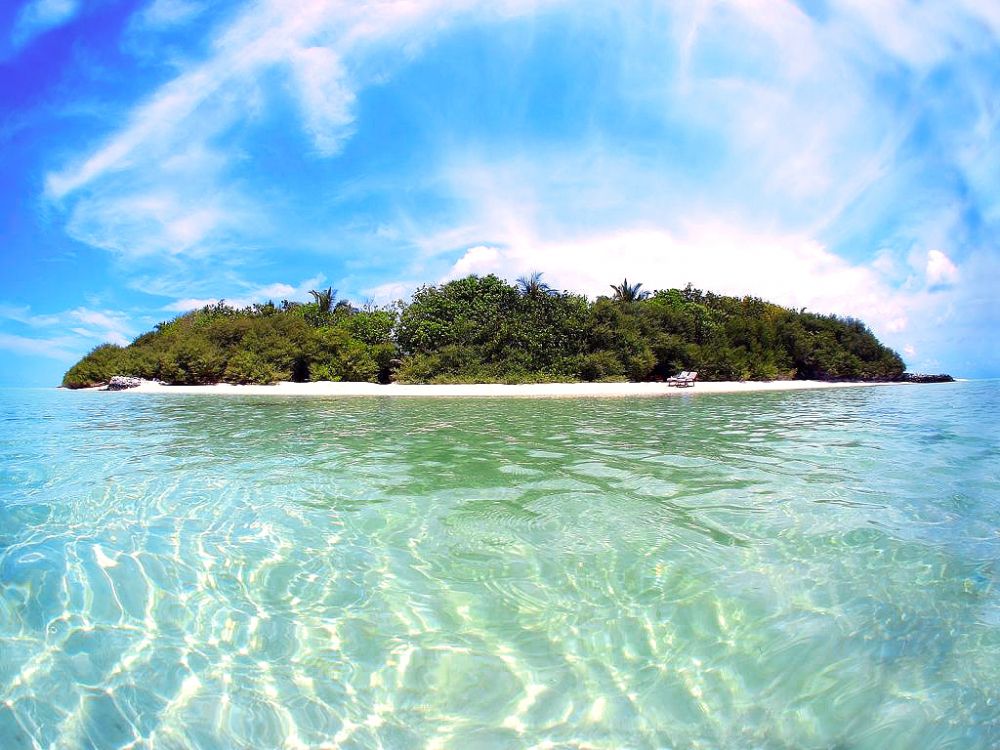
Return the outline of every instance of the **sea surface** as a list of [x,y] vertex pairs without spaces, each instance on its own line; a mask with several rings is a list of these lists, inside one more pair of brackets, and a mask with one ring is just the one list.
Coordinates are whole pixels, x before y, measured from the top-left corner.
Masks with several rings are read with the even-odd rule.
[[1000,381],[785,393],[594,400],[456,400],[260,398],[0,390],[0,748],[456,748],[988,749],[1000,743]]

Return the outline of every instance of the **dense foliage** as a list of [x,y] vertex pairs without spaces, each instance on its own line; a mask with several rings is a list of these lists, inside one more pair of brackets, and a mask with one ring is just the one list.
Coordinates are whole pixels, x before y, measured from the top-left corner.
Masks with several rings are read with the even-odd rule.
[[62,384],[73,389],[107,381],[112,375],[120,374],[160,380],[170,384],[209,384],[218,382],[267,384],[285,380],[340,380],[389,382],[390,368],[397,351],[392,334],[399,315],[394,308],[358,310],[343,302],[333,306],[328,299],[313,304],[271,303],[238,309],[219,303],[160,324],[152,331],[139,336],[128,348],[102,344],[67,371]]
[[614,294],[592,302],[582,295],[555,292],[536,273],[512,285],[495,276],[474,276],[416,290],[409,304],[358,310],[345,301],[335,302],[335,289],[313,293],[315,304],[269,303],[236,310],[220,302],[161,324],[126,347],[102,344],[69,369],[62,384],[72,388],[101,384],[117,373],[177,384],[238,383],[320,380],[387,382],[522,382],[582,380],[658,380],[682,370],[697,370],[703,380],[844,379],[881,380],[898,379],[905,367],[897,354],[881,344],[861,321],[786,309],[753,297],[733,298],[687,288],[645,292],[639,284],[612,285]]

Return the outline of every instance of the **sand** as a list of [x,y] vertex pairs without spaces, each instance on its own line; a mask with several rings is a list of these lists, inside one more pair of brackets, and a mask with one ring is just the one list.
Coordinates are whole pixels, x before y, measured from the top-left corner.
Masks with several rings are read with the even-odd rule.
[[274,385],[244,385],[170,386],[144,380],[141,386],[120,393],[243,396],[378,397],[501,397],[590,398],[687,396],[705,394],[792,391],[886,385],[896,385],[892,383],[835,383],[816,381],[730,382],[700,382],[685,388],[669,387],[664,383],[557,383],[513,385],[493,384],[429,385],[378,384],[354,382],[320,382],[302,383],[284,382]]

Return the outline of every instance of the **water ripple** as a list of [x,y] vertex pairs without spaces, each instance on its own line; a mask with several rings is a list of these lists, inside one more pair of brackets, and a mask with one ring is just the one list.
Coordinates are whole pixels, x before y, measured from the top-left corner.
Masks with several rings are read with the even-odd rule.
[[1000,745],[1000,469],[996,382],[935,386],[653,400],[524,400],[238,399],[0,390],[0,748],[570,747],[699,748],[991,748]]

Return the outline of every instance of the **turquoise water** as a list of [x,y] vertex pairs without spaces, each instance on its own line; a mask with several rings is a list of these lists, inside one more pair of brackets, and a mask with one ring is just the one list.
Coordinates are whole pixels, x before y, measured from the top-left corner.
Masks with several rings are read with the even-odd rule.
[[610,400],[440,400],[241,398],[0,390],[0,748],[839,748],[994,748],[1000,745],[1000,382],[981,382],[778,394]]

